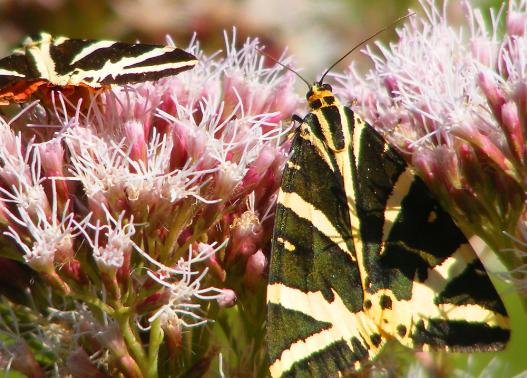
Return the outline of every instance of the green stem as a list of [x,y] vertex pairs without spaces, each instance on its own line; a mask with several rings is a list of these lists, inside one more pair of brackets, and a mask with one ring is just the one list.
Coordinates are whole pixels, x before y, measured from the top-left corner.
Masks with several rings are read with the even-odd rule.
[[115,312],[115,310],[110,306],[105,303],[95,296],[86,294],[78,293],[72,293],[71,296],[73,298],[89,304],[98,308],[103,312],[113,317]]
[[166,238],[163,246],[160,251],[160,261],[167,261],[172,251],[177,244],[177,239],[186,224],[188,224],[193,214],[192,208],[192,204],[187,204],[173,213],[176,215],[169,226],[169,232]]
[[146,355],[142,345],[139,339],[137,338],[130,325],[130,313],[128,308],[122,308],[115,311],[114,317],[117,321],[119,325],[121,332],[129,350],[143,373],[143,374],[147,373],[149,369]]
[[158,363],[159,349],[163,340],[164,334],[163,330],[161,328],[161,320],[159,316],[158,318],[153,321],[151,325],[148,355],[148,364],[149,368],[147,372],[146,377],[153,378],[158,378]]

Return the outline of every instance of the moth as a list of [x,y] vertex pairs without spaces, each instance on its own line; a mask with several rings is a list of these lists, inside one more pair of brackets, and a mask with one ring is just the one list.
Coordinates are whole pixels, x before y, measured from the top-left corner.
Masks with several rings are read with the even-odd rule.
[[41,33],[37,39],[27,38],[22,47],[14,50],[12,54],[0,60],[0,106],[15,102],[25,102],[34,94],[44,94],[54,89],[58,89],[65,93],[86,90],[95,90],[108,87],[114,84],[118,85],[155,80],[190,69],[197,64],[197,59],[191,54],[179,48],[138,43],[134,44],[103,40],[71,39],[64,37],[53,37],[46,33]]
[[302,120],[295,133],[278,196],[267,295],[267,340],[271,376],[276,377],[335,377],[358,372],[377,356],[388,340],[395,340],[415,350],[492,351],[504,348],[510,336],[509,318],[502,302],[480,261],[464,235],[395,148],[385,141],[380,134],[334,96],[331,86],[320,81],[313,84],[306,96],[310,111]]

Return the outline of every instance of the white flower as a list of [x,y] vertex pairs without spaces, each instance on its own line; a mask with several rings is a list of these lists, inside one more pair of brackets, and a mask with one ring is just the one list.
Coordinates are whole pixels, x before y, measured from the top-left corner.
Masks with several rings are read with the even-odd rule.
[[148,273],[149,277],[169,290],[170,296],[167,304],[163,305],[157,312],[148,319],[150,323],[160,317],[162,318],[163,322],[174,322],[188,328],[205,324],[208,320],[196,312],[200,311],[200,305],[194,301],[199,300],[214,300],[222,298],[224,294],[223,290],[213,287],[201,288],[201,282],[208,272],[208,268],[201,271],[193,270],[192,265],[206,260],[226,245],[226,241],[217,247],[215,244],[209,246],[201,245],[198,249],[197,255],[193,256],[192,248],[189,248],[189,254],[186,260],[180,259],[175,268],[170,270],[164,269],[159,270],[155,273],[150,271]]
[[[134,245],[132,238],[136,231],[133,221],[133,216],[130,218],[129,223],[123,224],[126,222],[125,217],[125,212],[121,212],[116,220],[105,207],[103,208],[106,215],[106,224],[101,225],[98,219],[95,225],[87,223],[86,227],[80,229],[93,250],[93,257],[98,267],[102,271],[115,271],[123,266],[125,254],[131,252]],[[93,237],[90,237],[87,228],[94,230]]]
[[[56,197],[52,200],[53,206],[51,214],[49,218],[41,204],[36,204],[31,214],[23,207],[18,205],[16,214],[6,209],[6,211],[12,221],[16,224],[16,228],[12,226],[8,227],[9,231],[4,232],[4,234],[14,239],[23,252],[25,261],[35,270],[49,273],[54,270],[54,262],[56,253],[61,252],[66,256],[72,253],[73,238],[78,234],[75,231],[77,227],[88,221],[89,216],[80,222],[74,221],[74,213],[69,211],[69,206],[66,205],[62,213],[58,215],[57,202]],[[17,230],[21,227],[30,235],[29,239],[19,234]],[[57,190],[53,189],[54,197]]]
[[41,157],[38,148],[31,142],[27,144],[23,142],[21,134],[16,135],[9,133],[4,129],[0,136],[6,138],[4,141],[0,141],[0,175],[7,184],[8,188],[0,187],[0,201],[15,204],[26,210],[33,215],[33,209],[40,208],[47,214],[49,213],[49,204],[42,185],[46,178],[42,176]]

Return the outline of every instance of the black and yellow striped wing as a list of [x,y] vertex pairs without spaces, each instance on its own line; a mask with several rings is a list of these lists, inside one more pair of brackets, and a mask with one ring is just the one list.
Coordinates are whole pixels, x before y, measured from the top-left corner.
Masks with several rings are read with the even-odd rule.
[[504,347],[509,337],[508,317],[501,301],[483,267],[463,235],[450,217],[431,196],[426,187],[394,149],[384,141],[376,131],[338,102],[327,85],[315,84],[307,97],[312,110],[304,119],[294,140],[278,198],[268,290],[268,340],[271,376],[312,377],[328,377],[357,371],[377,355],[387,339],[395,339],[409,347],[421,350],[435,349],[458,350],[496,350]]
[[71,39],[63,37],[54,38],[43,32],[37,40],[28,39],[20,49],[15,50],[13,54],[0,60],[0,103],[19,102],[26,101],[31,94],[43,87],[76,87],[80,86],[95,89],[114,84],[134,83],[159,79],[191,68],[198,63],[193,55],[175,47],[143,44],[133,44],[102,40]]

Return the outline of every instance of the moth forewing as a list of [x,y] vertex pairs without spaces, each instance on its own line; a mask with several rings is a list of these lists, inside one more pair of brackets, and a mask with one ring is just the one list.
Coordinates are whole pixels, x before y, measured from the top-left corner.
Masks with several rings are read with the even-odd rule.
[[14,51],[12,55],[0,59],[0,104],[8,104],[12,102],[25,102],[36,92],[48,93],[51,89],[73,92],[85,89],[94,90],[111,86],[155,80],[190,69],[197,64],[197,59],[191,54],[179,48],[166,46],[80,39],[71,39],[64,37],[53,37],[43,32],[38,39],[27,39],[22,47]]

